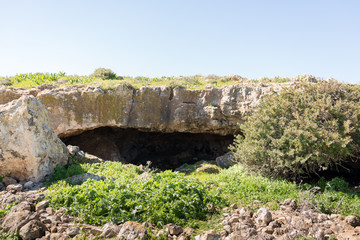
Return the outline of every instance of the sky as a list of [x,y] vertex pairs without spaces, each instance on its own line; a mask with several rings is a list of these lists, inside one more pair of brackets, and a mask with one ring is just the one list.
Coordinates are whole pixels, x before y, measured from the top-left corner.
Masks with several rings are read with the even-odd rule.
[[228,75],[237,74],[250,79],[275,76],[288,77],[304,74],[311,74],[325,79],[331,77],[343,82],[360,83],[360,0],[233,0],[169,0],[165,1],[153,0],[130,0],[126,1],[118,0],[0,0],[0,76],[11,76],[19,73],[64,71],[68,74],[89,75],[98,67],[109,68],[121,76],[145,76],[149,77],[203,75]]

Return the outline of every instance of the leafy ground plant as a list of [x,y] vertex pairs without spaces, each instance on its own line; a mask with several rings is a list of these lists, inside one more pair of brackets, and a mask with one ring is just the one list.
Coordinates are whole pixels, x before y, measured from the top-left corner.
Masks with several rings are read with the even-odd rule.
[[[343,179],[335,178],[330,181],[321,180],[315,184],[297,184],[288,180],[271,178],[249,173],[246,167],[239,165],[221,170],[219,174],[214,174],[192,171],[187,175],[166,171],[154,176],[148,180],[136,179],[142,171],[139,167],[132,165],[125,165],[118,162],[102,162],[104,163],[74,165],[66,167],[58,167],[54,174],[57,180],[72,175],[87,172],[109,177],[106,181],[89,180],[81,185],[73,185],[64,181],[53,182],[49,188],[50,192],[47,198],[51,201],[51,205],[56,208],[66,207],[70,213],[81,217],[84,222],[95,224],[103,224],[110,221],[117,223],[131,220],[152,222],[160,226],[170,222],[195,228],[197,233],[211,228],[219,230],[222,215],[221,208],[227,206],[231,203],[235,203],[239,206],[245,206],[255,211],[260,207],[265,206],[274,210],[279,209],[279,204],[289,197],[296,200],[299,206],[310,203],[315,208],[324,213],[336,213],[344,215],[355,215],[360,217],[360,193],[355,191]],[[211,205],[216,206],[219,211],[212,212],[207,208]],[[260,201],[261,204],[253,205],[254,200]],[[197,167],[188,166],[188,168],[195,169]]]
[[183,174],[167,171],[155,175],[148,180],[140,180],[129,178],[108,179],[104,181],[87,180],[86,182],[80,185],[72,185],[63,181],[53,185],[49,188],[51,192],[48,196],[52,206],[56,208],[62,207],[66,207],[70,213],[78,216],[86,222],[92,224],[103,224],[110,221],[116,223],[120,223],[130,220],[144,222],[152,222],[160,226],[171,222],[180,225],[186,225],[189,220],[196,219],[205,219],[208,211],[207,204],[219,205],[224,201],[213,191],[208,191],[200,181],[193,179],[186,178]]

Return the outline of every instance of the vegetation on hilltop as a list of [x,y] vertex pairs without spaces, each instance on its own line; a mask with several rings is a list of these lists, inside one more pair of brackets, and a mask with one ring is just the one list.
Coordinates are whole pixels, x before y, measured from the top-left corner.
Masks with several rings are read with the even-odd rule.
[[90,85],[98,85],[104,88],[112,88],[119,84],[131,85],[132,87],[137,88],[144,86],[162,85],[177,88],[201,89],[210,84],[215,87],[219,87],[229,85],[233,85],[241,83],[282,83],[296,80],[299,81],[318,81],[318,79],[310,75],[299,76],[295,78],[287,78],[280,77],[255,79],[249,80],[238,75],[222,76],[211,75],[205,76],[198,75],[192,76],[184,76],[176,77],[172,76],[168,77],[143,77],[139,76],[137,77],[119,76],[109,69],[101,68],[97,68],[92,75],[87,76],[67,75],[63,72],[55,73],[38,73],[18,74],[14,76],[6,77],[0,77],[0,85],[10,86],[16,88],[31,88],[46,84],[52,84],[56,86],[61,86],[81,84]]

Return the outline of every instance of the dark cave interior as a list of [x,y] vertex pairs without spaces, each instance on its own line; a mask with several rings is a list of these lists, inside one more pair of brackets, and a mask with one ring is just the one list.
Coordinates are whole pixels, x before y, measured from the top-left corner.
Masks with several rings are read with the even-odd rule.
[[214,134],[205,134],[181,133],[177,132],[173,133],[149,132],[145,132],[130,128],[122,128],[102,127],[87,131],[77,135],[61,138],[66,145],[72,145],[79,146],[82,150],[105,160],[120,161],[125,163],[140,164],[146,165],[147,161],[152,161],[151,166],[162,170],[169,169],[175,169],[185,163],[190,164],[203,160],[211,161],[229,151],[228,146],[233,143],[234,135],[223,136]]

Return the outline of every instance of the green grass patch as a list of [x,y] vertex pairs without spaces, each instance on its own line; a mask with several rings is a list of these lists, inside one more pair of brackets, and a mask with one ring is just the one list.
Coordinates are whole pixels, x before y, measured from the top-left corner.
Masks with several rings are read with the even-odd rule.
[[[296,200],[299,206],[307,202],[311,203],[318,208],[319,211],[327,214],[336,213],[344,215],[355,215],[360,217],[360,193],[355,191],[349,187],[348,183],[342,179],[336,178],[330,181],[321,180],[317,183],[312,185],[308,184],[304,184],[300,185],[287,180],[276,179],[248,173],[245,167],[240,165],[236,165],[230,168],[222,170],[220,174],[214,175],[206,174],[207,178],[201,173],[200,178],[209,187],[221,189],[220,193],[222,197],[232,203],[236,203],[241,206],[250,206],[253,201],[258,200],[271,209],[278,209],[281,202],[288,198]],[[315,187],[321,188],[315,195],[312,189]],[[191,177],[197,177],[196,173],[191,175]]]
[[95,174],[97,175],[114,178],[133,178],[137,176],[142,172],[139,167],[131,164],[124,164],[117,162],[106,161],[102,163],[92,163],[94,164],[87,163],[81,164],[77,164],[62,166],[58,165],[54,170],[54,172],[48,180],[47,185],[48,185],[59,180],[62,180],[72,176],[87,173]]
[[[265,204],[267,203],[277,208],[278,204],[279,203],[287,198],[291,198],[296,199],[299,190],[297,184],[284,180],[276,180],[259,176],[260,175],[252,175],[248,174],[245,168],[240,165],[236,165],[230,168],[222,170],[218,175],[209,175],[206,179],[202,173],[199,178],[205,181],[206,185],[215,188],[220,188],[222,196],[230,201],[230,202],[242,205],[247,205],[256,200],[260,201]],[[197,174],[192,174],[191,177],[197,177]]]
[[13,234],[8,234],[4,231],[0,229],[0,240],[18,240],[22,239],[20,237]]

